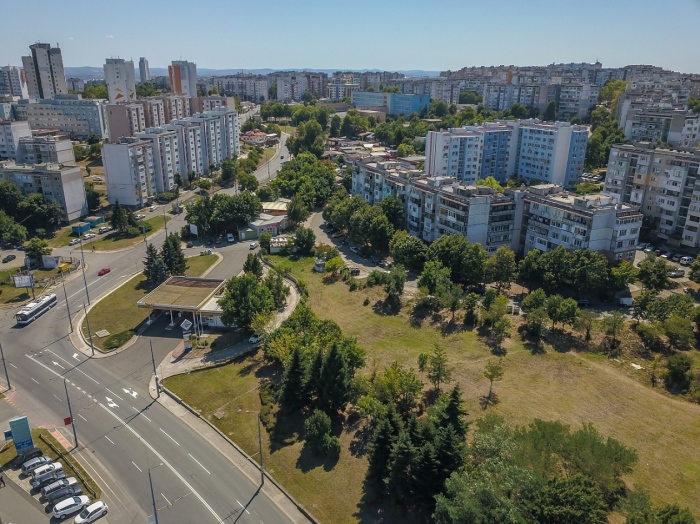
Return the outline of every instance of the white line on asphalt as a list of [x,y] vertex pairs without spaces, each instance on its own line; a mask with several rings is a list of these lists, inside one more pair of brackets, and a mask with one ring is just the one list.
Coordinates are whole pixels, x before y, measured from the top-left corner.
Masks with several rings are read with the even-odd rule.
[[80,414],[78,414],[79,417],[83,419],[83,420],[87,422],[87,419],[83,416]]
[[136,408],[132,406],[131,405],[132,409],[133,409],[147,420],[150,422],[151,422],[151,419],[150,419],[142,413]]
[[9,363],[9,366],[10,364],[13,368],[17,369],[17,366],[13,365],[15,364]]
[[57,399],[62,402],[63,400],[54,394],[52,395]]
[[109,437],[105,435],[105,437],[108,441],[114,445],[114,443]]
[[[51,350],[47,350],[51,353],[71,366],[75,370],[81,373],[88,378],[94,382],[99,385],[99,382],[85,373],[80,368],[76,367],[74,363],[68,361],[62,357]],[[54,364],[58,365],[57,363]]]
[[172,437],[168,434],[161,428],[159,428],[162,433],[163,433],[171,439],[176,445],[180,446],[178,442]]
[[141,468],[139,468],[132,460],[132,464],[141,472],[142,472]]
[[38,384],[40,383],[35,379],[32,377],[31,380]]
[[118,398],[123,401],[124,399],[118,395],[108,388],[104,388],[108,391],[113,395],[117,397]]
[[209,474],[211,473],[194,457],[190,454],[188,453],[189,456],[201,467]]
[[247,514],[250,514],[250,512],[246,509],[244,505],[242,504],[237,500],[237,503],[245,510]]
[[161,495],[166,501],[171,507],[172,505],[172,504],[162,492],[161,491]]
[[98,404],[104,409],[147,446],[158,458],[161,461],[165,464],[202,503],[207,509],[216,519],[220,524],[224,524],[224,522],[216,513],[213,509],[204,499],[170,463],[152,446],[137,432],[123,420],[113,412],[101,403]]

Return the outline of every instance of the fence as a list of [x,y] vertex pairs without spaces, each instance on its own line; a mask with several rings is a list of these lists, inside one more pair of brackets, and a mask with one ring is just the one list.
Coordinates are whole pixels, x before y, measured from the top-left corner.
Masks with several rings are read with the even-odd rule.
[[[76,467],[72,464],[71,460],[68,460],[66,453],[59,450],[47,439],[45,438],[43,434],[38,435],[42,441],[57,455],[59,459],[63,459],[69,468],[70,467],[76,477],[80,480],[87,490],[91,493],[93,497],[97,498],[97,493],[90,485],[88,481],[84,478]],[[89,480],[92,482],[92,479]]]

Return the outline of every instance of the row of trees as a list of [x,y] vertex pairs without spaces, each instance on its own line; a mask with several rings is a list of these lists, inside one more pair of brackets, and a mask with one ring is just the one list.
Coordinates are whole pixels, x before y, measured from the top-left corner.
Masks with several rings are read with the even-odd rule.
[[249,191],[244,191],[236,195],[230,195],[222,193],[216,193],[213,197],[205,196],[190,201],[185,205],[187,222],[196,225],[200,236],[205,236],[220,229],[236,226],[243,226],[262,212],[262,206],[258,197]]
[[63,210],[58,202],[51,200],[45,201],[41,193],[33,193],[25,196],[19,188],[9,180],[0,182],[0,227],[0,234],[4,243],[21,243],[27,239],[27,229],[34,230],[54,231],[59,227],[64,218]]
[[221,181],[225,183],[236,184],[241,191],[257,191],[259,184],[257,179],[253,174],[256,170],[264,150],[260,147],[256,147],[249,151],[247,158],[227,158],[222,161],[221,168]]
[[292,160],[285,163],[273,181],[268,184],[270,191],[286,198],[292,198],[298,194],[307,209],[311,209],[328,201],[335,189],[336,185],[335,176],[335,165],[328,161],[320,161],[310,153],[300,153]]
[[159,251],[153,243],[147,244],[146,255],[144,262],[144,273],[149,288],[152,289],[164,282],[169,276],[184,275],[187,268],[185,257],[181,247],[181,239],[178,233],[169,233]]

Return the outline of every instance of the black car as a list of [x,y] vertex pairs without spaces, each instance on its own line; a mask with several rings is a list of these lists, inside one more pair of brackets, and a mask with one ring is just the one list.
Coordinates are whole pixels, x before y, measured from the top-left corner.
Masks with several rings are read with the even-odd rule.
[[62,470],[55,472],[48,476],[40,480],[31,479],[30,483],[33,489],[40,489],[56,481],[61,479],[66,478],[66,473]]
[[63,488],[56,491],[48,495],[46,498],[49,504],[53,505],[61,501],[70,497],[82,495],[83,491],[81,485],[75,485]]
[[191,242],[187,242],[186,247],[188,248],[192,248],[193,246],[193,242],[189,241]]
[[33,447],[19,454],[18,454],[16,458],[12,460],[11,465],[13,469],[17,469],[23,465],[26,462],[32,459],[43,455],[42,450],[36,447]]
[[16,255],[12,254],[10,254],[3,258],[2,262],[5,263],[9,262],[15,259],[16,259]]

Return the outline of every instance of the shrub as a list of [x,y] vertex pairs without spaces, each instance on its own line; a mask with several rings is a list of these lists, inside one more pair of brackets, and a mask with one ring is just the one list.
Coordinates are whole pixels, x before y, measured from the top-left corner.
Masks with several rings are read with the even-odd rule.
[[387,282],[388,274],[378,270],[374,270],[370,272],[370,273],[366,281],[367,286],[374,286],[379,285],[383,286]]
[[370,303],[370,301],[369,297],[366,297],[363,302],[364,307],[365,306],[368,306]]
[[167,191],[169,192],[164,192],[157,195],[157,199],[161,202],[169,202],[176,199],[178,195],[177,194],[176,192],[171,192]]
[[317,409],[312,414],[305,422],[305,441],[313,452],[320,455],[327,455],[326,450],[332,448],[333,444],[327,441],[332,438],[330,434],[331,428],[331,421],[329,416],[325,413]]
[[334,458],[337,458],[340,454],[341,449],[341,445],[338,437],[328,435],[324,435],[322,446],[323,455]]

